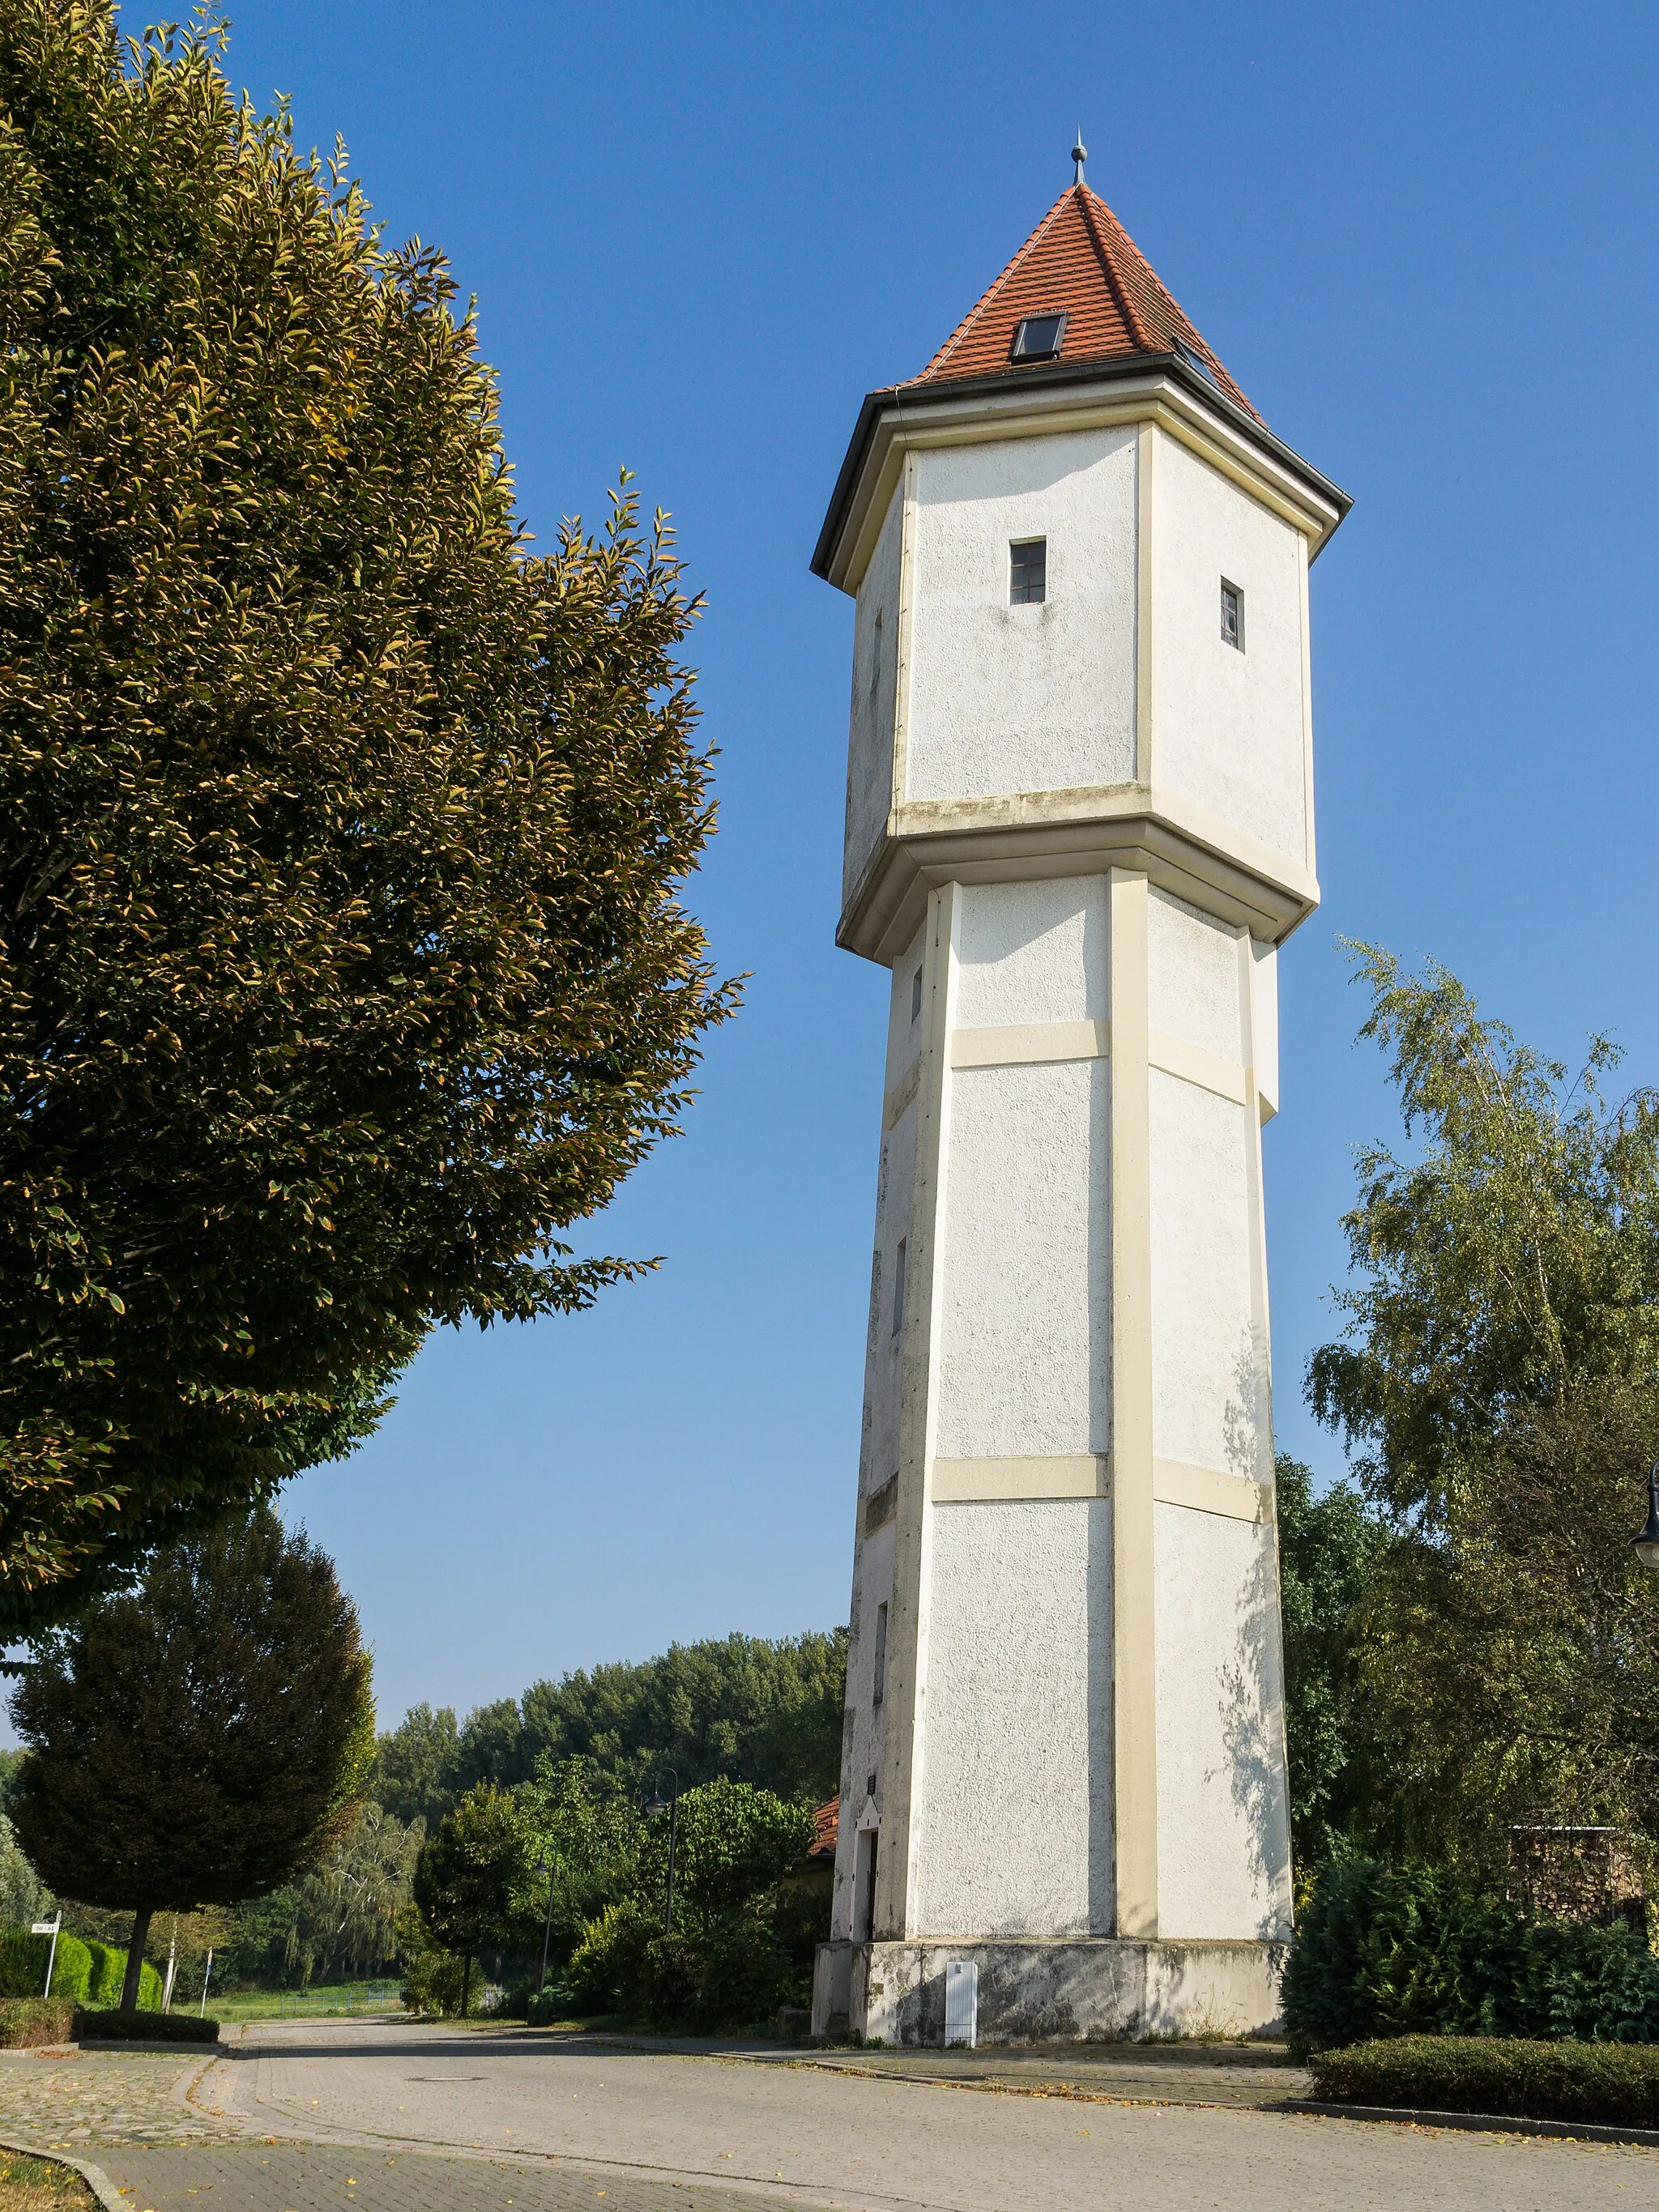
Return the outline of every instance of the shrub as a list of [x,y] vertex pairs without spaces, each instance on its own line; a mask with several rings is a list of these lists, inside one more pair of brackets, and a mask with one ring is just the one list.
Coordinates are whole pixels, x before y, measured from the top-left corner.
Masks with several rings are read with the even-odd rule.
[[[91,1962],[88,1986],[82,2002],[91,2010],[118,2008],[125,1977],[127,1957],[125,1947],[85,1939]],[[159,1970],[147,1960],[142,1963],[137,2006],[141,2011],[160,2012],[164,1984]]]
[[[21,1998],[42,1996],[52,1937],[33,1935],[27,1929],[13,1928],[0,1930],[0,1996]],[[51,1996],[83,2004],[86,2001],[94,1964],[87,1944],[64,1930],[58,1935],[53,1963]]]
[[76,2008],[70,1999],[34,1997],[0,1997],[0,2048],[24,2048],[68,2042],[73,2032]]
[[771,1928],[809,1990],[817,1943],[830,1939],[833,1886],[814,1881],[797,1883],[787,1881],[780,1887],[771,1910]]
[[528,2024],[534,2027],[546,2027],[571,2017],[578,2009],[573,1991],[562,1982],[550,1983],[542,1991],[531,1995],[526,2009]]
[[627,2009],[641,2011],[653,2025],[665,2027],[693,2023],[699,2018],[702,1964],[702,1946],[679,1929],[653,1936],[645,1948],[635,1990],[623,1992]]
[[579,2013],[644,2010],[643,1974],[647,1953],[656,1932],[654,1922],[631,1901],[608,1905],[597,1919],[588,1923],[565,1970],[565,1978]]
[[[128,1955],[125,1947],[89,1938],[81,1939],[88,1955],[87,1986],[79,2001],[90,2011],[118,2008]],[[137,2009],[148,2013],[161,2012],[164,1982],[158,1969],[147,1960],[142,1962]],[[59,1973],[54,1970],[54,1994],[58,1993]],[[64,1939],[60,1937],[60,1957]]]
[[117,2010],[80,2011],[76,2019],[75,2033],[80,2039],[163,2041],[191,2044],[216,2042],[220,2022],[211,2016],[203,2018],[189,2014],[161,2014],[158,2011],[128,2014]]
[[404,1969],[400,1999],[407,2009],[420,2014],[452,2014],[459,2011],[464,1961],[433,1942],[412,1903],[397,1916],[396,1932]]
[[1312,2060],[1315,2097],[1326,2101],[1431,2111],[1460,2112],[1659,2128],[1659,2049],[1612,2042],[1413,2036],[1362,2044],[1320,2054]]
[[828,1933],[828,1893],[799,1881],[799,1869],[813,1837],[812,1816],[805,1808],[744,1784],[720,1780],[684,1791],[678,1802],[673,1932],[662,1932],[670,1822],[659,1818],[641,1826],[628,1878],[632,1894],[613,1900],[587,1922],[562,1972],[560,2010],[620,2014],[658,2027],[704,2030],[769,2021],[782,2004],[802,2002],[809,1992],[814,1944]]
[[1634,1929],[1546,1920],[1528,1921],[1516,1906],[1456,1869],[1415,1863],[1395,1864],[1356,1858],[1322,1869],[1286,1965],[1282,1996],[1287,2036],[1297,2056],[1388,2038],[1419,2035],[1646,2043],[1659,2040],[1659,1965]]
[[406,1952],[400,2000],[405,2008],[416,2013],[450,2015],[459,2013],[465,1961],[461,1958],[432,1945],[411,1954]]
[[83,2002],[89,2009],[106,2009],[118,2008],[125,1972],[125,1955],[118,1947],[95,1939],[85,1939],[90,1959],[90,1971]]
[[695,1985],[689,2005],[673,2016],[698,2029],[750,2026],[771,2019],[783,2004],[798,2002],[810,1990],[810,1975],[805,1988],[765,1907],[750,1906],[720,1916],[708,1923],[691,1952]]

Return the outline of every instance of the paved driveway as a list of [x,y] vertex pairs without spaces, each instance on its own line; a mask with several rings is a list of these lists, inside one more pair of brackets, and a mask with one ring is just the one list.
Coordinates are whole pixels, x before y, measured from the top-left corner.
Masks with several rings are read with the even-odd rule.
[[1176,2052],[1084,2054],[1069,2062],[983,2054],[979,2064],[1028,2089],[1063,2071],[1085,2093],[1062,2099],[948,2085],[942,2056],[923,2062],[933,2080],[796,2063],[777,2051],[720,2056],[632,2051],[570,2036],[438,2027],[400,2021],[262,2024],[211,2063],[137,2053],[11,2059],[0,2067],[0,2136],[71,2149],[103,2168],[110,2202],[134,2212],[316,2212],[350,2203],[380,2212],[754,2212],[793,2205],[858,2212],[1616,2212],[1659,2205],[1659,2151],[1301,2118],[1232,2105],[1107,2102],[1114,2095],[1260,2099],[1285,2079],[1252,2060],[1218,2073]]
[[560,2200],[610,2212],[647,2201],[701,2207],[728,2191],[876,2212],[1397,2212],[1416,2206],[1458,2212],[1563,2212],[1659,2203],[1659,2153],[1613,2147],[1413,2130],[1226,2109],[1061,2100],[792,2065],[602,2047],[572,2037],[343,2022],[325,2031],[262,2026],[213,2069],[197,2095],[252,2132],[283,2140],[345,2140],[394,2157],[420,2147],[492,2161],[490,2204],[505,2203],[507,2170],[561,2182]]

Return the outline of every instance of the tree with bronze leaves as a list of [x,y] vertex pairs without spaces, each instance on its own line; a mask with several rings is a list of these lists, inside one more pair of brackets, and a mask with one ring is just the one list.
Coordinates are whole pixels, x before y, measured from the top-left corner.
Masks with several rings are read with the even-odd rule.
[[600,532],[566,523],[550,555],[530,556],[500,441],[495,387],[439,253],[384,242],[342,164],[296,152],[285,110],[264,116],[230,91],[219,25],[121,38],[111,0],[0,0],[0,1629],[46,1626],[154,1547],[263,1498],[294,1470],[344,1450],[380,1418],[388,1382],[431,1327],[576,1310],[641,1262],[573,1258],[560,1233],[599,1210],[678,1114],[702,1032],[732,1006],[678,892],[712,828],[709,771],[680,648],[694,617],[664,520],[642,527],[626,483]]
[[350,1826],[375,1747],[369,1658],[362,1647],[356,1613],[325,1556],[264,1509],[160,1553],[138,1590],[90,1605],[72,1626],[41,1641],[36,1665],[13,1692],[11,1715],[27,1748],[11,1811],[20,1841],[43,1877],[64,1895],[135,1915],[122,2005],[132,2010],[152,1914],[259,1897],[319,1859]]

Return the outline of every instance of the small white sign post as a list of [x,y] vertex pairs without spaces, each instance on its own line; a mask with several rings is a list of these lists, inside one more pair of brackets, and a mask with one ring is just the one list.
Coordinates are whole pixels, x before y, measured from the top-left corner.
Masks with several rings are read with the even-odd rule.
[[60,1909],[56,1918],[50,1922],[38,1922],[32,1924],[31,1932],[39,1935],[48,1935],[52,1938],[43,1996],[49,1997],[55,1962],[56,1944],[61,1926],[62,1917]]

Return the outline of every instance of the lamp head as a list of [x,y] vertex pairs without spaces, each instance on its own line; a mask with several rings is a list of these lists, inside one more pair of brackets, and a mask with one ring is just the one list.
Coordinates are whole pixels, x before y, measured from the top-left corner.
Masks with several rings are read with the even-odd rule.
[[1649,1472],[1650,1510],[1644,1528],[1631,1540],[1643,1565],[1659,1575],[1659,1461],[1656,1461]]
[[653,1794],[647,1801],[641,1809],[647,1817],[655,1817],[668,1809],[666,1803],[653,1790]]

